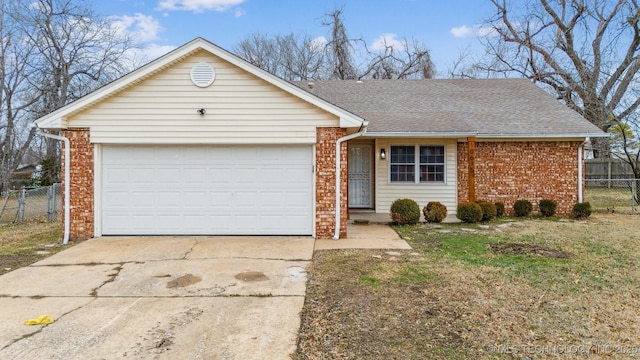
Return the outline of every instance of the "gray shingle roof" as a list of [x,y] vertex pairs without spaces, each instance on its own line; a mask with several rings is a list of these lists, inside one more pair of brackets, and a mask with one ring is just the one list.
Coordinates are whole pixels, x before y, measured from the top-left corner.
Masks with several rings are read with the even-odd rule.
[[549,137],[573,135],[578,136],[603,134],[600,130],[578,114],[565,106],[527,79],[429,79],[425,80],[413,80],[313,81],[312,89],[307,81],[293,83],[325,100],[345,109],[369,121],[368,133],[476,133],[480,136],[493,137],[526,136],[530,135]]

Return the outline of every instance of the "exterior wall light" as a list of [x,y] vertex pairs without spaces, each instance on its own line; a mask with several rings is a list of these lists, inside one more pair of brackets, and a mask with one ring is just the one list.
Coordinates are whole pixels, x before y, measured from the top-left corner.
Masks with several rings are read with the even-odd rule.
[[380,158],[381,160],[385,160],[386,158],[386,151],[383,147],[380,151]]

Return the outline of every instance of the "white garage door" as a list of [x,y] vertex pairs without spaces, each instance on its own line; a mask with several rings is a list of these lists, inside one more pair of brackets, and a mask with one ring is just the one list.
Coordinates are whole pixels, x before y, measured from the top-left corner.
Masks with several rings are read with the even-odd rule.
[[102,153],[102,234],[110,235],[311,235],[313,222],[312,207],[313,160],[311,147],[307,146],[104,146]]

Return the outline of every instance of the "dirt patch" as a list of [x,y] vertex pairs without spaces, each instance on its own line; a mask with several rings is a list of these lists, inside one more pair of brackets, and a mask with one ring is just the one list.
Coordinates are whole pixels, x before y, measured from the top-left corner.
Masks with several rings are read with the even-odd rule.
[[180,288],[189,286],[197,283],[201,281],[202,279],[201,277],[195,276],[191,274],[187,274],[182,276],[181,276],[168,282],[166,287],[169,288]]
[[544,247],[536,244],[520,243],[495,243],[493,244],[489,244],[490,249],[496,254],[513,255],[520,255],[535,256],[551,258],[566,259],[572,256],[570,253],[563,251]]
[[235,275],[235,278],[242,281],[249,282],[253,282],[266,281],[269,279],[264,273],[260,272],[252,271],[248,271],[250,272],[245,272]]

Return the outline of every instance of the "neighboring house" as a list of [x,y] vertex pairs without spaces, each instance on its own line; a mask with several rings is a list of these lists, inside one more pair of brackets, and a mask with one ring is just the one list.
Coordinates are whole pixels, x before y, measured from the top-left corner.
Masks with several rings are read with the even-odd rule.
[[256,67],[205,40],[198,38],[108,85],[36,121],[38,128],[60,130],[70,142],[70,189],[70,238],[79,239],[105,235],[311,235],[318,238],[345,237],[348,206],[386,213],[392,200],[408,196],[425,205],[427,201],[442,201],[453,213],[458,202],[476,198],[505,202],[508,206],[521,196],[534,201],[545,196],[558,200],[561,214],[582,198],[582,144],[588,136],[601,136],[599,130],[525,80],[344,81],[294,85]]

